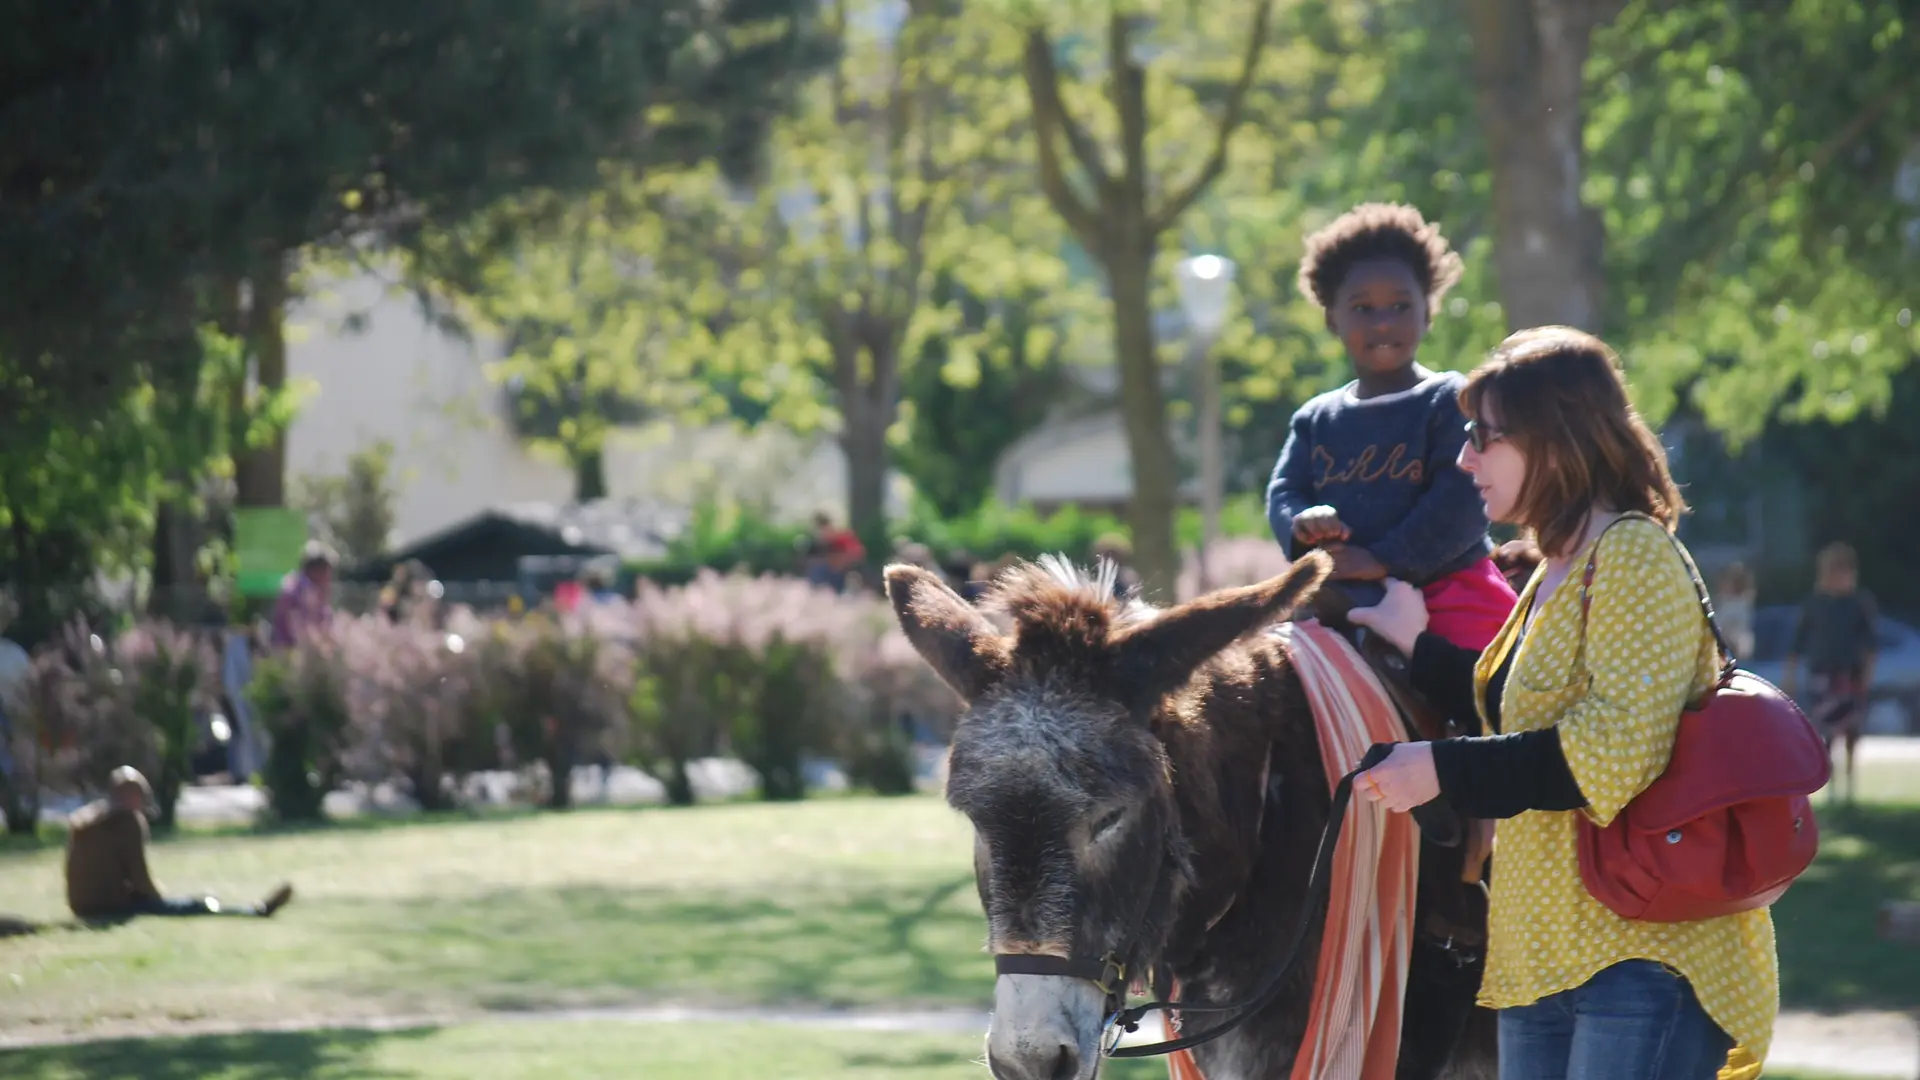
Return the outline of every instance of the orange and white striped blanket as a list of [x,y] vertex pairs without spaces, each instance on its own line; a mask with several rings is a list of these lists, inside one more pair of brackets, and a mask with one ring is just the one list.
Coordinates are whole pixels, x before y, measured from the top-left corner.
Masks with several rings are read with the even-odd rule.
[[[1288,1080],[1393,1080],[1400,1038],[1403,1000],[1412,940],[1420,836],[1409,814],[1394,814],[1356,796],[1350,803],[1332,864],[1327,921],[1317,962],[1314,994],[1306,1033]],[[1347,640],[1310,619],[1277,626],[1307,692],[1317,727],[1323,767],[1331,790],[1373,743],[1402,741],[1406,735],[1379,680]],[[1189,1051],[1168,1055],[1170,1080],[1205,1080]],[[1169,1017],[1171,1032],[1178,1034],[1178,1016]]]

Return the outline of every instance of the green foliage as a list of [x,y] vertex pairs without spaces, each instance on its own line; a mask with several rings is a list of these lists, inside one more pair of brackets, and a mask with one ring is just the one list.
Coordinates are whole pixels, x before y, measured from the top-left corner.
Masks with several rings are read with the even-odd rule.
[[701,567],[722,572],[743,572],[751,575],[795,573],[811,531],[807,524],[778,522],[737,504],[703,501],[696,504],[686,529],[669,541],[666,554],[656,560],[628,564],[626,571],[664,585],[686,583]]
[[1737,444],[1761,433],[1770,418],[1845,421],[1889,402],[1894,376],[1920,347],[1909,290],[1914,220],[1919,220],[1920,50],[1905,6],[1888,0],[1793,0],[1759,12],[1728,3],[1668,4],[1635,2],[1598,42],[1589,78],[1595,103],[1586,135],[1591,159],[1588,198],[1606,211],[1612,325],[1622,328],[1640,397],[1658,417],[1681,395]]
[[[979,350],[967,344],[956,350],[953,334],[942,332],[926,340],[921,356],[902,372],[901,435],[893,442],[892,455],[895,466],[912,481],[915,492],[943,517],[957,517],[978,508],[992,492],[995,470],[1004,453],[1043,422],[1065,383],[1059,337],[1047,325],[1034,323],[1030,314],[1040,306],[1033,299],[1009,298],[1002,331],[985,342],[990,358],[982,363]],[[962,335],[975,336],[988,326],[990,316],[981,302],[964,298],[960,302]],[[936,296],[952,291],[937,287]]]
[[167,341],[196,317],[195,275],[238,278],[300,247],[377,237],[410,245],[422,222],[454,222],[515,191],[580,189],[596,183],[603,160],[642,166],[724,157],[744,166],[787,72],[816,58],[790,0],[746,0],[717,7],[689,0],[607,5],[555,0],[482,0],[452,5],[188,4],[181,0],[16,6],[0,19],[0,63],[13,90],[0,100],[0,175],[10,196],[1,208],[0,350],[31,359],[49,391],[73,407],[137,384],[150,341]]
[[370,560],[384,553],[394,527],[396,498],[392,474],[393,444],[385,439],[349,454],[343,474],[296,477],[290,499],[291,505],[306,512],[313,533],[331,544],[349,563]]
[[52,390],[37,380],[31,367],[12,364],[7,353],[0,353],[0,409],[9,419],[0,426],[0,585],[13,588],[22,608],[13,634],[27,644],[50,637],[56,628],[77,615],[99,613],[91,592],[95,572],[124,572],[142,565],[153,524],[154,504],[161,499],[195,500],[206,483],[230,472],[229,454],[240,440],[262,439],[279,417],[280,396],[262,395],[236,416],[230,390],[243,369],[239,344],[208,327],[173,347],[193,362],[165,369],[176,378],[125,390],[120,396],[100,398],[93,412],[81,418],[64,414]]
[[[1836,540],[1851,543],[1861,558],[1861,583],[1873,592],[1883,608],[1920,618],[1920,581],[1913,573],[1913,538],[1920,533],[1920,502],[1913,497],[1920,488],[1920,427],[1913,418],[1920,415],[1920,365],[1910,365],[1895,375],[1885,409],[1844,423],[1824,420],[1801,425],[1776,424],[1763,439],[1763,453],[1795,462],[1808,498],[1809,539],[1816,547]],[[1794,575],[1796,586],[1811,589],[1813,568],[1810,562]]]
[[[712,167],[642,176],[610,168],[598,190],[555,207],[547,224],[460,280],[482,317],[512,333],[515,347],[496,372],[530,399],[566,405],[545,440],[570,458],[595,452],[615,423],[662,415],[699,422],[727,415],[764,418],[803,433],[833,430],[855,464],[849,495],[854,525],[866,535],[878,525],[888,445],[904,435],[897,412],[906,381],[921,364],[936,363],[956,384],[969,385],[978,366],[1006,360],[1009,336],[997,301],[1021,296],[1021,344],[1036,326],[1063,326],[1072,300],[1055,230],[1023,176],[1017,34],[969,9],[855,0],[823,15],[821,29],[837,50],[833,68],[799,86],[791,115],[774,124],[763,168],[749,189]],[[448,241],[471,247],[463,235],[487,231],[483,222]],[[958,302],[962,292],[981,301],[968,313]]]
[[1008,506],[993,499],[965,515],[944,519],[923,503],[915,505],[906,520],[896,523],[896,535],[922,543],[941,554],[965,552],[976,559],[989,562],[1008,554],[1029,558],[1056,551],[1078,562],[1091,561],[1094,544],[1106,536],[1127,536],[1126,524],[1111,514],[1084,511],[1072,505],[1043,516],[1027,506]]
[[339,650],[322,642],[258,659],[247,692],[255,716],[269,736],[270,744],[261,779],[267,791],[272,817],[281,822],[316,822],[324,820],[324,799],[345,777],[344,761],[351,720],[347,699],[347,673]]

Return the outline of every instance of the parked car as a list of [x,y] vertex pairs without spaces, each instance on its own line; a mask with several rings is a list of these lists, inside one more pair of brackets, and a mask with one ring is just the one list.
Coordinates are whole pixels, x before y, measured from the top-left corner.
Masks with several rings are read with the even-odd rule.
[[[1876,627],[1879,649],[1871,688],[1867,731],[1874,734],[1920,734],[1920,631],[1901,621],[1883,615],[1878,618]],[[1739,658],[1743,667],[1778,686],[1784,674],[1784,662],[1797,626],[1800,608],[1796,605],[1769,605],[1757,609],[1754,616],[1754,655]],[[1803,666],[1795,695],[1804,709],[1810,702]]]

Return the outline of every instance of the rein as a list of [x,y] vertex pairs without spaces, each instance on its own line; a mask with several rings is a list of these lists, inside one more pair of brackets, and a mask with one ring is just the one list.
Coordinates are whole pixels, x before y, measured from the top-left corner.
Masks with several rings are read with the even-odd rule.
[[[1331,867],[1356,775],[1382,762],[1393,749],[1390,743],[1372,746],[1357,766],[1341,778],[1333,791],[1328,818],[1315,853],[1301,915],[1283,959],[1263,984],[1245,1001],[1220,1005],[1194,1004],[1169,1000],[1152,1001],[1135,1007],[1123,1007],[1127,987],[1125,965],[1114,952],[1099,959],[1074,959],[1038,954],[1001,954],[994,957],[997,975],[1022,974],[1080,978],[1095,984],[1115,1009],[1102,1026],[1117,1029],[1113,1044],[1102,1046],[1103,1055],[1114,1058],[1142,1058],[1168,1054],[1207,1043],[1234,1029],[1272,1002],[1297,960],[1314,917],[1320,911],[1331,877]],[[1142,1046],[1119,1047],[1117,1043],[1120,1033],[1134,1033],[1147,1013],[1177,1011],[1183,1013],[1227,1013],[1227,1018],[1201,1032]]]

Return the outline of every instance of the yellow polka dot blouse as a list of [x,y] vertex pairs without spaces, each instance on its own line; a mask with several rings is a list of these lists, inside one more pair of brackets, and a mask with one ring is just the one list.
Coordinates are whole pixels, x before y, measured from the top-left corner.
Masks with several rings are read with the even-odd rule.
[[1581,551],[1566,582],[1551,593],[1523,639],[1520,629],[1544,575],[1544,565],[1526,587],[1512,617],[1478,663],[1475,688],[1483,704],[1488,681],[1520,638],[1501,702],[1502,730],[1512,732],[1558,727],[1566,761],[1589,806],[1572,812],[1529,811],[1497,823],[1487,965],[1479,1001],[1494,1009],[1521,1006],[1582,984],[1599,971],[1625,959],[1651,959],[1685,975],[1706,1011],[1737,1043],[1721,1080],[1758,1077],[1778,1008],[1778,976],[1773,925],[1766,909],[1696,922],[1667,924],[1624,920],[1588,895],[1577,870],[1575,814],[1584,813],[1603,827],[1665,770],[1683,705],[1711,688],[1717,673],[1716,651],[1686,565],[1659,525],[1642,517],[1620,521],[1600,538],[1583,654],[1581,646],[1581,578],[1590,550]]

